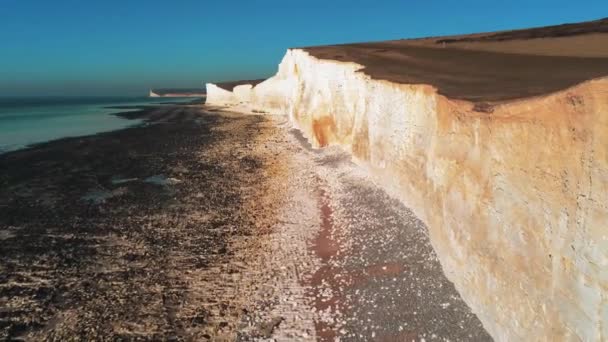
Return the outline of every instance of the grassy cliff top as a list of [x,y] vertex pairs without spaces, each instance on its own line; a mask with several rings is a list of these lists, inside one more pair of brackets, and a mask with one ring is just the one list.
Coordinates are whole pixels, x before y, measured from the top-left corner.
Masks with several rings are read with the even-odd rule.
[[440,93],[451,98],[480,102],[498,102],[540,95],[557,91],[594,78],[608,76],[608,19],[587,22],[528,29],[442,37],[314,47],[303,48],[315,57],[357,63],[365,66],[362,71],[373,78],[408,84],[429,84],[437,87]]

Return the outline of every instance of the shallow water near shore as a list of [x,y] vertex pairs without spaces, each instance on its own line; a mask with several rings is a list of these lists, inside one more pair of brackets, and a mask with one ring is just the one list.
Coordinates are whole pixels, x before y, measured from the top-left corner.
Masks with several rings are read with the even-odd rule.
[[[172,102],[185,102],[193,100],[193,98],[159,98],[137,97],[0,97],[0,153],[16,150],[30,145],[66,137],[75,137],[116,130],[139,124],[139,120],[129,120],[109,114],[134,110],[139,106]],[[135,107],[132,109],[120,109],[114,108],[122,106]]]

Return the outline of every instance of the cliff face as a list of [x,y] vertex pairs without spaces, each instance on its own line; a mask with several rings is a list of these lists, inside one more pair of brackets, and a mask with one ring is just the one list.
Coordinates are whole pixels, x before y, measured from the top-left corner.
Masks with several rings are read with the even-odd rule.
[[553,94],[481,108],[470,102],[448,99],[430,85],[407,85],[372,79],[360,71],[361,65],[317,58],[302,50],[289,50],[274,77],[253,87],[242,85],[230,92],[211,85],[207,87],[207,103],[213,105],[246,102],[254,109],[289,115],[292,121],[317,146],[340,144],[389,191],[414,210],[428,224],[430,236],[446,274],[496,340],[542,340],[569,339],[600,340],[608,338],[608,217],[608,78],[599,78]]

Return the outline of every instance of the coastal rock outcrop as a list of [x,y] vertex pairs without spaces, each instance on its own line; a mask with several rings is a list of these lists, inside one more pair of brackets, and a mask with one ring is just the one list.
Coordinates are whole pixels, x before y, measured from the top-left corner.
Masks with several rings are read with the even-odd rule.
[[608,78],[597,78],[551,94],[490,105],[451,99],[441,94],[432,85],[396,83],[374,79],[361,71],[363,65],[313,57],[306,50],[292,49],[287,52],[275,76],[253,87],[242,85],[231,91],[207,84],[207,103],[213,105],[246,103],[254,109],[287,115],[315,146],[339,145],[351,152],[355,160],[392,194],[411,207],[428,226],[430,238],[447,276],[496,340],[603,340],[608,338],[608,145]]

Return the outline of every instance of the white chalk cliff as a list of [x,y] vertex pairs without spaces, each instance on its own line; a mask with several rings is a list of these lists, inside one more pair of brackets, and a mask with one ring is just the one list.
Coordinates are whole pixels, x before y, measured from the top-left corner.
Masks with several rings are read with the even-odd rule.
[[364,167],[390,192],[397,196],[427,224],[432,242],[446,274],[494,338],[499,341],[608,340],[608,78],[595,79],[556,93],[497,105],[492,113],[476,112],[472,103],[445,97],[430,85],[406,85],[373,79],[358,70],[363,67],[354,63],[317,59],[302,49],[288,50],[275,76],[256,86],[242,85],[230,92],[211,84],[207,84],[207,104],[220,105],[246,102],[254,109],[287,116],[317,146],[337,144],[350,151],[357,162]]

